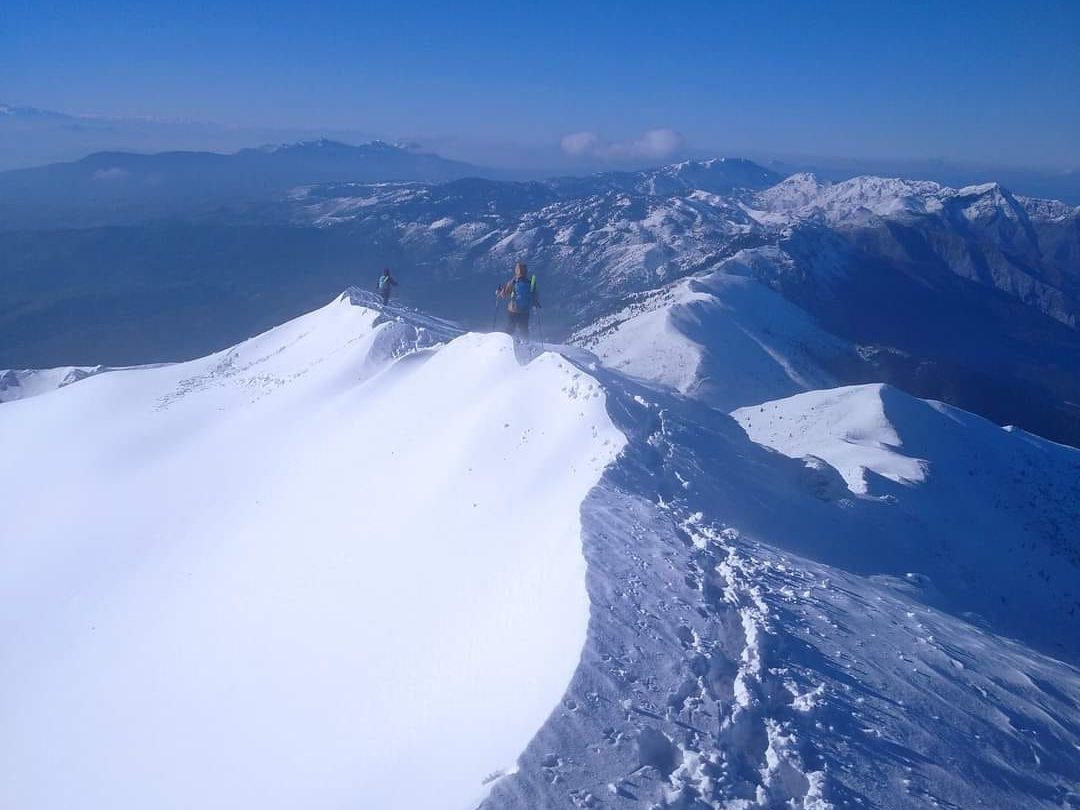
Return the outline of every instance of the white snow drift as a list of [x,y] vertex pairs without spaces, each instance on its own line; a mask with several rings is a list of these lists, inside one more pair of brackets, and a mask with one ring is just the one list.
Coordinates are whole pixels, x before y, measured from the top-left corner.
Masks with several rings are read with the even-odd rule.
[[466,807],[483,795],[485,779],[509,767],[560,698],[578,662],[588,617],[579,521],[579,504],[622,445],[596,384],[553,353],[520,364],[505,336],[452,335],[444,324],[385,318],[345,297],[327,307],[218,354],[173,366],[115,371],[0,408],[0,441],[5,460],[0,487],[5,540],[0,546],[0,805],[13,808]]

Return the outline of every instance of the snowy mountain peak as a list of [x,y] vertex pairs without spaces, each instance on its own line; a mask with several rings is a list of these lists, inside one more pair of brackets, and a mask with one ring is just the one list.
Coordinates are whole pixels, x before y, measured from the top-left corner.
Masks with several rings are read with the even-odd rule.
[[685,161],[642,173],[644,181],[643,186],[654,194],[668,194],[677,189],[691,189],[720,194],[728,194],[740,190],[760,190],[775,183],[781,178],[773,172],[749,160],[738,158],[715,158],[701,161]]
[[787,177],[777,185],[788,188],[820,189],[829,184],[822,180],[815,174],[811,172],[797,172]]
[[979,184],[966,186],[957,190],[957,195],[962,197],[967,196],[979,196],[994,192],[1000,193],[1002,189],[999,183],[995,182],[990,182]]
[[800,172],[790,176],[768,189],[758,194],[757,199],[761,202],[771,211],[787,211],[803,208],[816,202],[821,196],[827,185],[811,172]]
[[995,181],[982,184],[973,185],[954,190],[948,189],[942,190],[945,194],[953,197],[958,204],[966,206],[980,206],[987,209],[994,208],[1006,211],[1013,211],[1019,214],[1023,211],[1023,207],[1013,193]]
[[822,218],[831,223],[862,222],[867,216],[892,217],[931,213],[940,210],[943,188],[934,182],[870,176],[861,176],[837,183],[823,183],[812,174],[797,174],[755,196],[754,206],[765,212],[784,212],[799,218]]
[[1003,218],[1027,224],[1031,215],[1041,216],[1044,209],[1040,206],[1033,206],[1030,211],[1020,199],[996,182],[964,187],[953,192],[956,203],[962,208],[963,216],[972,220],[991,220],[995,218]]

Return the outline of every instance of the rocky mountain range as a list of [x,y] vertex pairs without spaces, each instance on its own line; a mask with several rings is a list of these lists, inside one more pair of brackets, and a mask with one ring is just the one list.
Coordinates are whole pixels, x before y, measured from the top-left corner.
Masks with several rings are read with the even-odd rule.
[[[541,281],[542,327],[552,339],[589,329],[630,309],[664,308],[673,284],[734,274],[750,278],[788,303],[845,350],[830,353],[821,370],[838,383],[882,381],[1071,443],[1080,442],[1080,209],[1014,194],[995,183],[957,189],[921,182],[864,176],[833,184],[802,173],[784,179],[747,160],[719,159],[647,170],[528,182],[465,177],[443,181],[310,182],[233,205],[119,227],[0,231],[7,283],[0,306],[0,364],[10,367],[140,364],[196,356],[290,316],[351,282],[372,283],[381,266],[393,267],[406,302],[487,330],[499,319],[492,292],[516,261],[525,260]],[[324,171],[310,151],[335,153],[336,145],[297,146],[302,162],[270,152],[241,153],[227,160],[257,164],[274,160]],[[399,161],[416,159],[393,147],[372,145],[361,160],[386,152]],[[698,330],[707,354],[722,359],[726,346]],[[439,171],[465,171],[453,164],[435,163]],[[760,328],[783,332],[784,325],[764,323]]]

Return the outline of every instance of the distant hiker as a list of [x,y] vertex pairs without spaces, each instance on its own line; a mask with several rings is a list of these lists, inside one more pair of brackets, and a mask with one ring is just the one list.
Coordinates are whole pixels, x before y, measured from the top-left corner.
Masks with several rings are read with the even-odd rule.
[[508,319],[507,332],[513,336],[519,330],[523,338],[527,339],[529,334],[529,318],[533,307],[540,308],[536,275],[529,276],[525,264],[520,262],[515,265],[513,277],[496,292],[498,298],[508,298]]
[[392,287],[398,286],[398,282],[393,277],[388,268],[384,268],[378,282],[378,287],[382,300],[383,307],[387,305],[389,301]]

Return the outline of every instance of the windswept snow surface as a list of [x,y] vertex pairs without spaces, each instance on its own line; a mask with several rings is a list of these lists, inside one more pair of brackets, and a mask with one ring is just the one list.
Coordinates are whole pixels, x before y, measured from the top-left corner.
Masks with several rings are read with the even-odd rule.
[[416,316],[383,315],[348,294],[325,308],[213,356],[179,365],[116,371],[27,400],[0,404],[0,443],[7,461],[0,481],[4,534],[0,549],[0,805],[12,808],[467,808],[515,760],[563,694],[581,655],[588,614],[579,506],[625,441],[606,415],[604,394],[593,380],[551,352],[521,364],[506,336],[459,335],[447,324]]
[[[583,520],[593,613],[586,650],[567,696],[524,754],[517,772],[496,784],[485,808],[581,807],[746,810],[753,808],[1061,808],[1080,804],[1080,669],[1080,557],[1080,451],[1002,429],[969,414],[877,387],[819,397],[805,394],[772,415],[776,435],[792,413],[807,416],[792,432],[838,423],[883,445],[901,437],[891,452],[930,460],[923,482],[873,478],[867,494],[852,493],[836,468],[821,459],[793,459],[753,442],[734,420],[711,407],[599,370],[610,408],[629,444],[585,502]],[[881,467],[880,447],[857,444],[849,453],[868,449],[862,467]],[[820,435],[823,457],[844,438]]]

